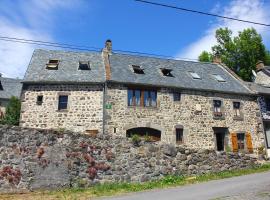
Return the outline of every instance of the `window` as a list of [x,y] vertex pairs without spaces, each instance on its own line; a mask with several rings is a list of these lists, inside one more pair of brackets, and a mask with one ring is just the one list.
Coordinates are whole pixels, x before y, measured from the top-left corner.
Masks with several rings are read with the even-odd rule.
[[59,97],[58,110],[63,110],[67,109],[68,100],[68,96],[66,95],[60,95]]
[[57,70],[58,69],[59,61],[60,60],[54,59],[50,59],[48,63],[47,64],[46,63],[47,69],[52,70]]
[[214,114],[215,117],[222,117],[221,107],[222,103],[222,101],[220,100],[213,100]]
[[217,74],[213,74],[214,78],[219,82],[226,82],[221,76]]
[[183,129],[177,128],[176,129],[176,143],[178,144],[182,144],[183,142]]
[[0,90],[3,90],[3,87],[1,81],[0,82]]
[[87,62],[81,61],[79,63],[79,70],[90,70],[90,63],[86,61]]
[[174,92],[173,95],[173,100],[176,101],[181,101],[181,93],[179,92]]
[[243,133],[237,133],[237,139],[238,149],[240,150],[244,150],[245,148],[245,134]]
[[41,105],[43,102],[43,95],[38,95],[37,98],[37,103],[36,101],[37,105]]
[[233,106],[234,114],[236,117],[240,117],[241,116],[240,111],[240,102],[233,102]]
[[156,103],[157,97],[157,92],[153,90],[148,90],[132,89],[128,89],[128,106],[135,106],[152,107],[156,107],[157,105],[157,101]]
[[172,70],[173,69],[161,68],[161,71],[164,76],[166,76],[173,77],[172,72],[171,74]]
[[193,79],[201,79],[201,78],[197,73],[193,72],[189,72]]
[[265,98],[266,111],[270,112],[270,98]]
[[144,74],[144,68],[143,70],[140,66],[136,65],[132,65],[132,66],[134,73],[139,74]]

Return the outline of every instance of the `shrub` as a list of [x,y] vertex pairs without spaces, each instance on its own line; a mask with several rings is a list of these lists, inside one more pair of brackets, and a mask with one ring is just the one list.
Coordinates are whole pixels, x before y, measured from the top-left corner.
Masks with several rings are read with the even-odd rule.
[[134,145],[138,146],[141,141],[141,138],[136,134],[132,135],[132,138],[131,138]]
[[95,178],[97,174],[97,170],[93,167],[89,167],[87,171],[88,174],[90,179],[94,179]]
[[20,116],[21,104],[20,100],[16,97],[12,96],[6,108],[6,112],[4,117],[1,121],[2,124],[13,125],[19,125]]
[[148,134],[147,132],[146,135],[144,137],[144,141],[147,142],[151,142],[151,138]]
[[231,147],[227,145],[226,147],[225,145],[225,152],[227,153],[232,152]]

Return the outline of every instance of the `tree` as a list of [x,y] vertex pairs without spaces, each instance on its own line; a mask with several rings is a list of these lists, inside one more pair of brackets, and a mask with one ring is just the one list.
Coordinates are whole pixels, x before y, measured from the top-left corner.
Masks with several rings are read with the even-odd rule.
[[6,108],[6,112],[4,117],[2,121],[1,122],[2,124],[15,125],[19,125],[20,114],[21,104],[20,100],[16,97],[12,96]]
[[202,62],[211,62],[212,58],[211,54],[206,51],[203,51],[199,56],[199,61]]
[[231,29],[225,28],[221,28],[216,30],[216,34],[217,44],[212,47],[211,55],[220,55],[222,62],[230,68],[244,80],[247,81],[252,81],[252,70],[256,70],[256,63],[260,60],[267,64],[270,60],[270,55],[262,41],[262,37],[257,33],[255,29],[252,28],[246,29],[241,32],[239,32],[237,36],[233,37]]
[[270,51],[267,51],[266,54],[265,65],[270,66]]

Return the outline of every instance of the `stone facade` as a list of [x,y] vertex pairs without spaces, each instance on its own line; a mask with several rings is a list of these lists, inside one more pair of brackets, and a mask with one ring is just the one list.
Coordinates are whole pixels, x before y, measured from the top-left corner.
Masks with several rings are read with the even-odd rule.
[[[256,149],[264,144],[264,139],[260,111],[257,102],[256,97],[232,94],[224,94],[211,92],[193,91],[189,91],[185,90],[181,91],[181,101],[177,102],[173,101],[173,90],[168,88],[161,88],[157,90],[157,107],[129,107],[127,104],[127,95],[128,87],[122,85],[110,84],[106,90],[105,103],[104,101],[102,85],[51,85],[33,85],[25,87],[22,94],[22,109],[20,125],[24,127],[51,129],[67,129],[82,133],[94,131],[101,133],[112,134],[117,136],[126,137],[127,130],[139,127],[146,127],[155,129],[161,131],[161,142],[167,143],[176,144],[176,127],[183,126],[183,146],[190,148],[217,149],[216,138],[213,128],[223,128],[227,130],[225,137],[225,147],[231,147],[230,133],[251,133],[253,148]],[[221,100],[223,103],[222,109],[225,117],[216,119],[213,116],[213,100]],[[63,94],[68,95],[68,110],[58,111],[58,96]],[[241,102],[241,119],[234,118],[233,101],[237,101]],[[43,101],[41,105],[37,105],[37,96],[43,95]]]
[[[106,117],[105,126],[108,133],[115,132],[116,135],[125,136],[127,129],[139,127],[150,127],[161,131],[161,141],[174,144],[176,143],[175,128],[178,125],[183,125],[184,145],[191,148],[216,149],[216,140],[213,127],[221,127],[228,128],[228,132],[225,136],[225,141],[226,145],[231,146],[231,142],[229,133],[244,133],[251,132],[253,147],[256,149],[264,144],[264,139],[260,111],[257,102],[256,97],[233,94],[225,94],[209,92],[189,91],[185,90],[181,91],[181,102],[173,102],[173,90],[166,88],[162,88],[157,91],[157,107],[152,108],[138,107],[128,107],[127,102],[127,92],[128,88],[122,85],[112,85],[108,88],[106,100],[112,105],[112,109],[106,109]],[[213,114],[213,100],[222,100],[223,104],[223,110],[226,116],[222,119],[214,119]],[[233,101],[240,101],[241,105],[242,119],[235,119],[233,109]]]
[[260,72],[257,72],[257,75],[255,79],[255,83],[265,85],[270,85],[270,80],[269,76],[262,71],[258,71]]
[[150,180],[156,180],[168,175],[195,175],[213,172],[251,167],[258,164],[256,159],[242,153],[221,153],[211,150],[200,150],[188,149],[167,144],[145,143],[141,142],[137,147],[129,139],[120,137],[110,137],[109,135],[99,134],[94,138],[87,135],[68,132],[60,132],[49,130],[41,130],[18,127],[14,127],[0,126],[0,192],[20,192],[37,189],[47,189],[69,187],[82,187],[105,182],[142,182]]
[[[66,129],[78,132],[84,132],[88,130],[96,130],[101,133],[103,132],[103,89],[102,85],[48,85],[37,85],[25,86],[25,87],[22,93],[22,98],[21,119],[20,124],[22,127],[43,128],[48,129],[52,128],[59,129]],[[65,110],[58,110],[58,101],[59,95],[68,95],[68,108]],[[41,105],[37,105],[37,96],[43,95],[43,101]]]

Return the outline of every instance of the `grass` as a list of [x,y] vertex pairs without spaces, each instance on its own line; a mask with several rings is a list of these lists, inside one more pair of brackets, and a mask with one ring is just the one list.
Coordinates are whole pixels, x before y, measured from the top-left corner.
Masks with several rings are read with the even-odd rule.
[[102,196],[108,196],[126,193],[130,192],[134,192],[171,187],[197,183],[202,182],[227,178],[244,175],[255,173],[264,172],[270,170],[270,164],[265,164],[263,165],[247,169],[236,170],[219,172],[217,173],[212,173],[201,175],[195,177],[179,176],[167,176],[160,180],[155,181],[151,181],[143,183],[108,183],[97,185],[87,188],[72,188],[54,191],[39,191],[21,194],[0,194],[0,200],[25,200],[23,199],[32,200],[87,200]]

